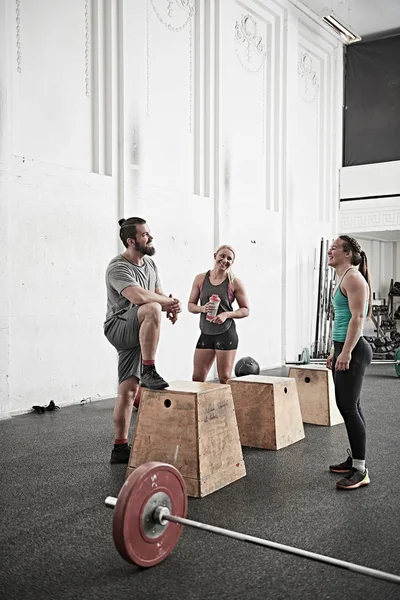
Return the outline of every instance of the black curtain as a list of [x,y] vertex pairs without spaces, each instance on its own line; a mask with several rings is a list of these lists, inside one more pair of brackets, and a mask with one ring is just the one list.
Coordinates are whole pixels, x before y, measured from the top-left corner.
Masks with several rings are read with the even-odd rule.
[[343,162],[344,166],[350,166],[400,160],[400,34],[389,38],[356,44],[348,46],[345,52],[344,151]]

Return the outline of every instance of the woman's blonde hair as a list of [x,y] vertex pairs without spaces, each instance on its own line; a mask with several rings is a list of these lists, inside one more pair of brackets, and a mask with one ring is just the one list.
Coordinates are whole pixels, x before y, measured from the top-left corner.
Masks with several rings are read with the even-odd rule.
[[[220,246],[219,246],[215,252],[215,255],[217,255],[221,249],[226,249],[232,252],[235,260],[236,255],[235,250],[230,245],[224,244]],[[229,283],[233,282],[235,278],[235,274],[232,271],[231,266],[227,271]]]

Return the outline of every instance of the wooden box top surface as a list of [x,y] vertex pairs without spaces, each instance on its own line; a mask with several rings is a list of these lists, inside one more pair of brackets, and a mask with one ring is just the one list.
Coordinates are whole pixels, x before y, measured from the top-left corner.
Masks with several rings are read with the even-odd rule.
[[324,365],[314,364],[310,363],[310,364],[301,365],[289,366],[291,371],[291,369],[294,369],[308,370],[315,371],[328,371],[329,369]]
[[248,375],[229,380],[229,384],[244,382],[248,383],[269,384],[286,384],[294,378],[283,377],[279,377],[259,375]]
[[[173,381],[169,383],[169,387],[162,390],[158,390],[160,392],[169,394],[170,393],[185,393],[202,394],[225,389],[230,387],[226,384],[220,384],[216,382],[205,382],[179,381]],[[157,390],[151,390],[152,393],[156,392]]]

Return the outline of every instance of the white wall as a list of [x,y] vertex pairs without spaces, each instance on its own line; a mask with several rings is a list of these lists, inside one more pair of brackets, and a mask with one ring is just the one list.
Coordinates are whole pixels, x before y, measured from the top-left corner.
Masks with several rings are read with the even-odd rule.
[[368,258],[372,289],[376,297],[387,299],[391,278],[400,282],[400,243],[394,240],[399,239],[400,221],[400,197],[398,198],[384,198],[346,201],[340,203],[338,231],[342,234],[348,234],[358,239]]
[[105,310],[104,265],[117,248],[115,232],[111,226],[118,217],[113,178],[91,173],[92,151],[91,120],[92,102],[85,78],[85,26],[91,15],[85,14],[85,3],[79,0],[69,2],[40,0],[12,2],[4,0],[0,3],[1,118],[0,163],[1,199],[1,279],[0,328],[1,338],[0,417],[29,409],[34,404],[47,404],[52,398],[60,405],[98,394],[106,397],[115,392],[115,355],[104,342],[101,327]]
[[[399,242],[386,242],[383,238],[390,235],[395,239],[397,232],[400,228],[400,197],[398,198],[386,198],[348,201],[340,203],[339,220],[338,228],[340,233],[352,235],[359,239],[366,252],[370,262],[373,284],[373,291],[387,297],[390,279],[400,280],[400,269]],[[376,239],[371,241],[373,235]]]
[[[340,168],[340,199],[365,198],[370,198],[396,195],[400,197],[400,161],[389,161],[391,162],[346,167]],[[397,202],[400,201],[398,197]]]
[[299,12],[292,10],[291,19],[297,23],[296,33],[290,40],[290,45],[297,58],[296,64],[292,65],[288,85],[288,140],[287,144],[288,166],[286,220],[286,290],[285,359],[295,360],[303,347],[309,347],[315,336],[315,313],[318,279],[320,238],[333,238],[337,230],[338,184],[338,167],[340,163],[342,82],[342,48],[334,45],[331,38],[315,24]]
[[[122,216],[145,216],[154,234],[164,291],[173,293],[186,304],[194,275],[213,266],[213,252],[218,243],[230,243],[238,250],[235,271],[245,284],[251,301],[251,317],[239,323],[240,355],[252,354],[264,368],[295,357],[312,339],[312,317],[316,303],[314,259],[320,238],[333,235],[337,226],[337,172],[340,161],[341,49],[335,40],[286,0],[198,0],[189,2],[156,0],[72,0],[67,4],[58,0],[1,0],[0,93],[1,277],[0,324],[1,343],[0,415],[6,416],[55,399],[59,404],[77,401],[86,396],[108,396],[116,390],[116,354],[103,337],[102,324],[105,308],[104,270],[109,260],[122,248],[117,243],[117,219]],[[157,361],[164,376],[170,379],[190,379],[193,349],[198,335],[198,318],[185,312],[174,327],[165,319]]]
[[376,298],[387,299],[390,285],[390,281],[393,277],[396,281],[396,262],[397,243],[366,239],[354,232],[353,236],[358,240],[368,259],[368,264],[371,280],[371,288]]
[[[133,75],[125,83],[126,130],[132,132],[126,154],[133,154],[128,166],[127,185],[136,199],[136,207],[146,206],[146,215],[154,215],[153,227],[157,228],[166,206],[171,206],[170,215],[185,214],[189,205],[196,220],[178,228],[176,240],[187,239],[188,280],[181,290],[186,301],[194,274],[211,266],[213,249],[221,242],[233,244],[238,249],[235,270],[247,287],[251,303],[251,318],[238,324],[241,339],[239,355],[251,354],[265,367],[281,364],[284,359],[293,359],[313,338],[313,315],[316,303],[316,274],[315,255],[321,237],[332,236],[337,227],[338,169],[340,159],[342,46],[288,2],[271,0],[240,2],[197,1],[193,18],[176,5],[170,20],[165,2],[142,0],[134,3],[125,3],[125,70]],[[192,357],[190,352],[179,365],[165,357],[165,367],[171,376],[188,377]],[[190,316],[186,318],[191,344],[198,334],[197,318]],[[212,235],[201,234],[201,246],[195,233],[202,227]],[[258,36],[259,52],[253,47],[252,36]],[[169,242],[162,250],[168,255],[173,251]],[[301,305],[293,307],[293,298],[297,298]],[[153,205],[156,187],[159,199]],[[125,213],[130,214],[131,207],[126,204]],[[195,212],[203,205],[202,214]]]

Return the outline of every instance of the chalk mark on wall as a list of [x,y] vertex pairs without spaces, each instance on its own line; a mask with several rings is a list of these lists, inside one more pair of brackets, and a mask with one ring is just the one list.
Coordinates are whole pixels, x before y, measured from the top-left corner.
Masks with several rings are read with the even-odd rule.
[[189,31],[189,128],[189,132],[192,133],[192,117],[193,95],[193,18],[195,14],[195,7],[194,0],[161,0],[164,7],[165,16],[159,12],[158,6],[160,2],[156,6],[156,0],[147,0],[146,7],[146,110],[148,118],[150,114],[150,15],[149,6],[150,4],[158,20],[165,28],[174,33],[181,33],[188,25]]
[[130,149],[130,163],[134,165],[140,165],[140,138],[138,126],[134,126],[132,129]]
[[133,194],[137,201],[140,201],[141,197],[141,178],[140,155],[141,148],[140,135],[140,130],[138,125],[134,124],[131,131],[129,147],[129,154],[131,171],[132,185]]

